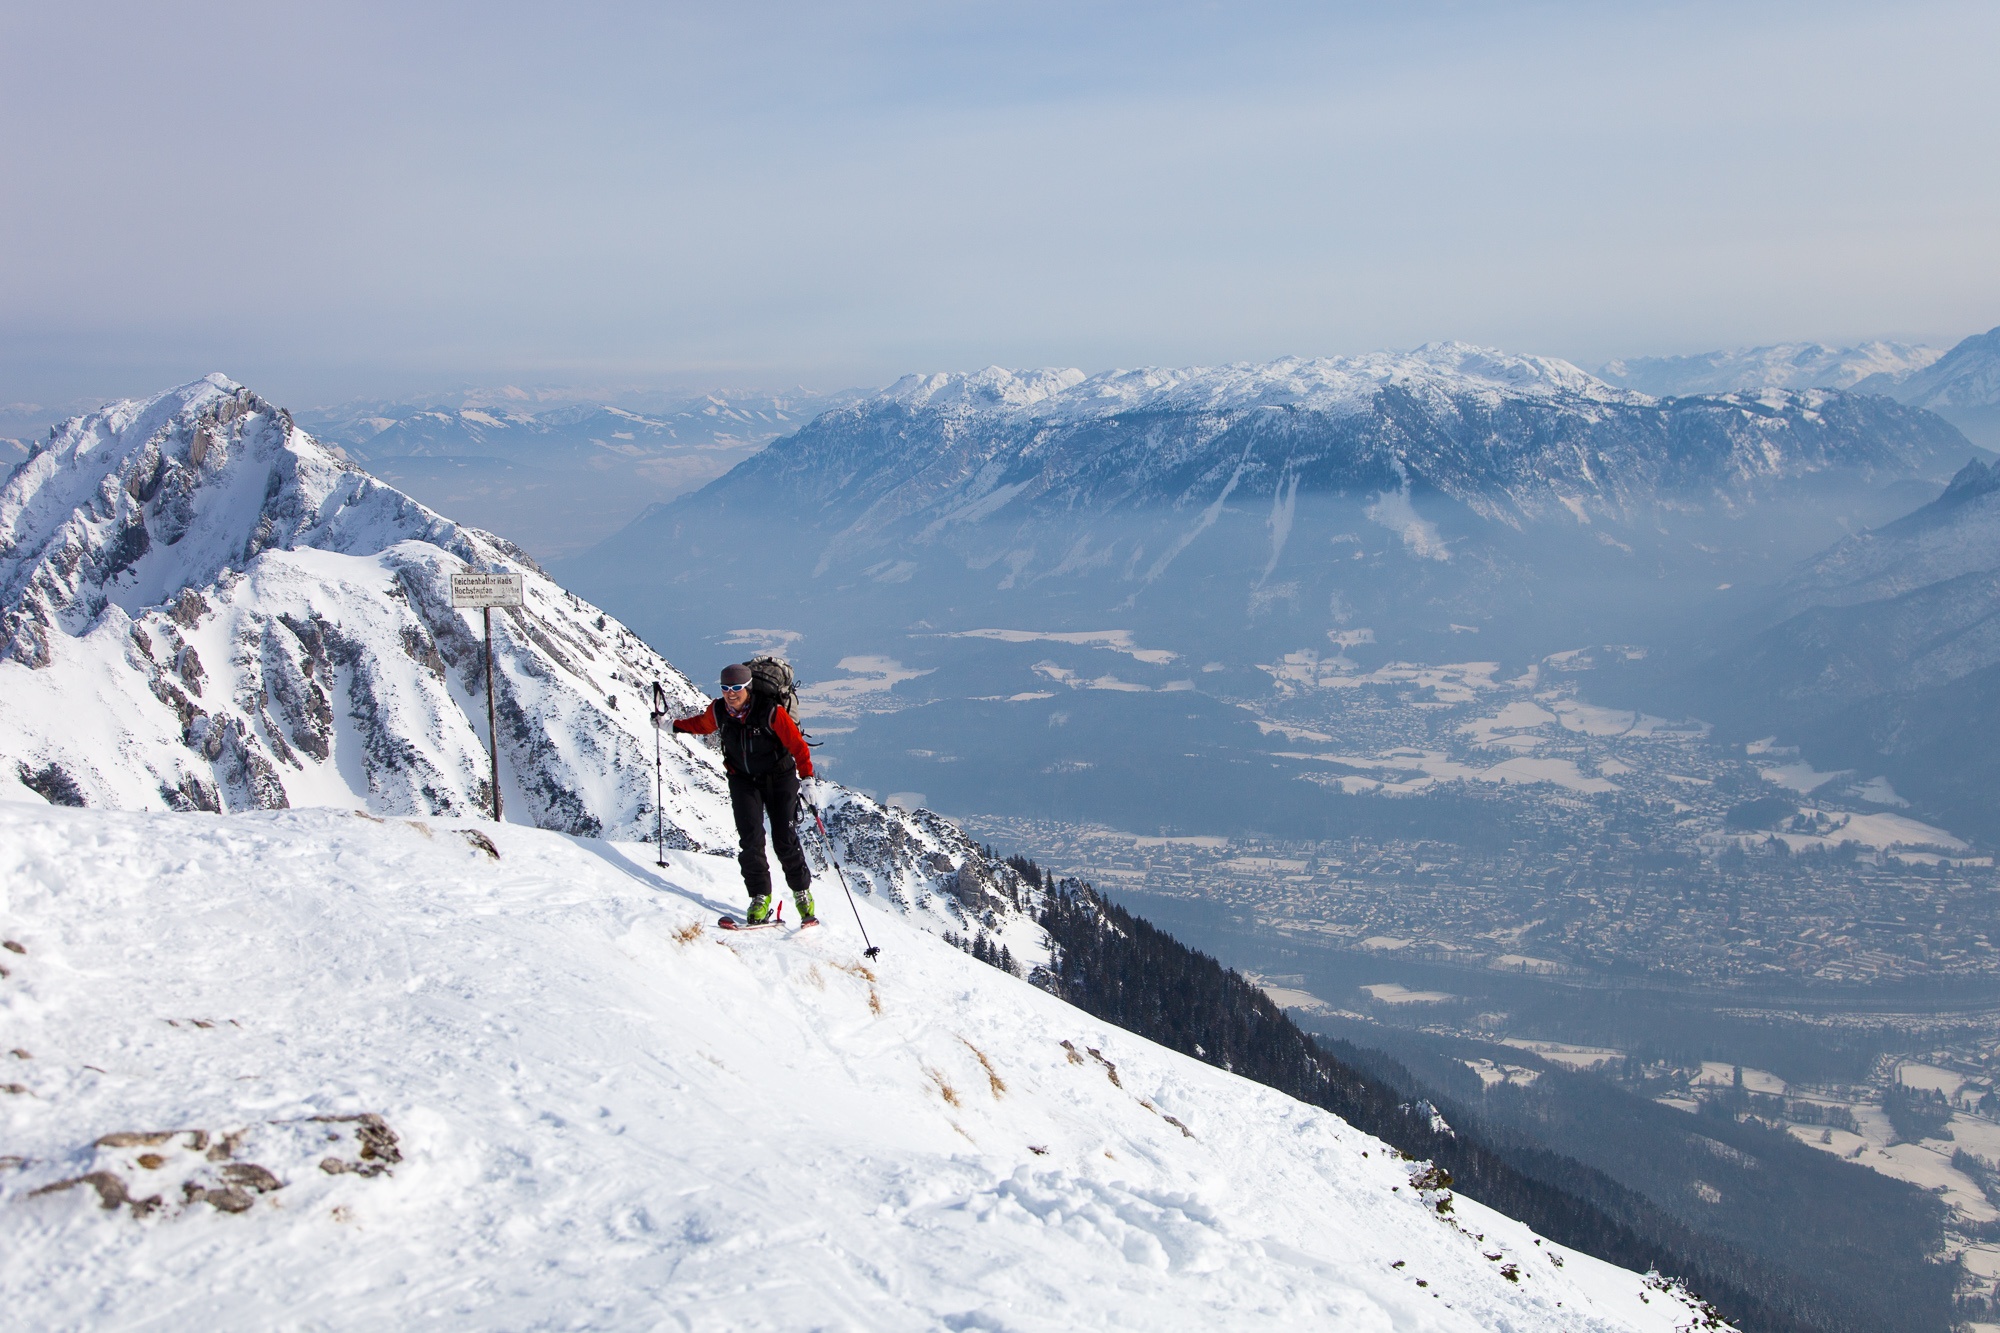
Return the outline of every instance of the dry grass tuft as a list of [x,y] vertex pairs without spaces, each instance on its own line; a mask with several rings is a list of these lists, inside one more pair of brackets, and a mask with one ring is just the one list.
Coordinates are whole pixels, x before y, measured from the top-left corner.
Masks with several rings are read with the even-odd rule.
[[672,932],[672,937],[677,944],[685,946],[701,936],[704,929],[701,923],[695,922],[679,928]]
[[998,1075],[987,1056],[977,1047],[961,1036],[960,1040],[975,1056],[986,1073],[992,1094],[997,1101],[1007,1092],[1007,1085]]
[[945,1102],[955,1108],[961,1107],[962,1103],[957,1091],[948,1081],[941,1071],[926,1066],[923,1071],[933,1081]]
[[878,992],[871,986],[869,993],[869,1007],[872,1013],[879,1017],[884,1011]]

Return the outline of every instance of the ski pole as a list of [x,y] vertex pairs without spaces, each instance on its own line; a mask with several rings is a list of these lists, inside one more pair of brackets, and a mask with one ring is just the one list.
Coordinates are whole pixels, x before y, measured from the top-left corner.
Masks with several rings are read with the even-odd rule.
[[847,897],[866,945],[863,957],[872,958],[879,956],[880,948],[872,945],[851,894],[834,853],[829,835],[817,805],[808,800],[808,807],[812,812],[830,863],[833,867]]
[[665,718],[667,699],[657,677],[653,684],[653,711],[656,745],[656,817],[657,865],[661,868],[666,868],[664,857],[663,772],[661,725]]

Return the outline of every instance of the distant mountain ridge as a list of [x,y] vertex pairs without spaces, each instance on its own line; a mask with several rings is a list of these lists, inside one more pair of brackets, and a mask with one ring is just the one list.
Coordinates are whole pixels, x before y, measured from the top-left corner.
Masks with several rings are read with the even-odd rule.
[[1826,388],[1895,394],[1890,387],[1917,374],[1946,354],[1941,348],[1873,340],[1843,349],[1816,343],[1794,343],[1675,356],[1631,358],[1609,362],[1598,370],[1598,375],[1613,384],[1654,395],[1716,394],[1770,388],[1803,389]]
[[[1960,426],[1976,442],[1990,449],[2000,449],[2000,327],[1964,340],[1936,362],[1884,391],[1904,402],[1937,412]],[[1863,381],[1856,389],[1871,392],[1872,381]]]
[[1866,342],[1849,348],[1830,348],[1818,343],[1787,344],[1680,356],[1634,358],[1607,363],[1597,374],[1614,384],[1657,395],[1710,394],[1773,388],[1831,388],[1885,396],[1944,415],[1984,449],[2000,448],[2000,327],[1968,338],[1948,349],[1881,341]]
[[[1937,416],[1884,399],[1816,389],[1662,399],[1607,385],[1566,362],[1442,342],[1410,352],[1209,368],[1118,371],[1090,377],[1072,368],[909,376],[866,400],[828,411],[696,493],[659,507],[564,570],[597,599],[629,608],[647,634],[671,635],[715,617],[809,629],[838,588],[846,622],[882,616],[1030,617],[1043,628],[1094,629],[1106,613],[1235,641],[1247,630],[1318,643],[1324,633],[1425,606],[1435,628],[1489,625],[1549,574],[1629,568],[1657,585],[1656,557],[1708,587],[1769,563],[1762,546],[1747,566],[1728,552],[1771,541],[1779,525],[1741,522],[1773,503],[1820,525],[1806,551],[1837,534],[1843,508],[1903,482],[1939,487],[1970,451],[1961,434]],[[714,552],[756,549],[755,570],[709,569]],[[665,595],[675,603],[671,624],[640,609]],[[1560,544],[1560,557],[1524,548]]]
[[[450,394],[449,401],[418,404],[361,400],[300,413],[299,421],[341,452],[420,500],[510,537],[543,559],[573,554],[605,538],[645,509],[711,481],[779,435],[796,428],[821,407],[844,398],[800,392],[792,395],[708,393],[662,403],[651,413],[605,402],[511,389]],[[656,395],[631,395],[648,403]]]
[[1984,334],[1968,337],[1928,366],[1899,381],[1895,395],[1903,402],[1925,407],[1990,408],[2000,404],[2000,326]]
[[614,394],[602,397],[511,389],[471,390],[407,402],[361,399],[299,411],[296,418],[324,440],[339,445],[363,461],[428,454],[504,456],[518,462],[555,461],[549,450],[569,450],[592,442],[627,453],[649,449],[755,445],[796,428],[824,408],[860,396],[855,394],[733,392]]
[[[1486,515],[1506,521],[1576,514],[1576,505],[1609,516],[1647,507],[1656,491],[1675,502],[1839,465],[1884,473],[1943,468],[1960,443],[1938,423],[1822,391],[1742,393],[1679,405],[1606,385],[1566,362],[1444,342],[1405,353],[1187,370],[1142,370],[1087,377],[1075,370],[910,376],[862,403],[829,412],[714,490],[765,482],[851,510],[865,497],[871,509],[903,484],[916,483],[892,504],[951,524],[1050,495],[1064,505],[1126,505],[1143,498],[1185,504],[1192,488],[1218,476],[1234,476],[1238,487],[1265,496],[1293,477],[1306,490],[1428,485]],[[885,466],[868,475],[823,467],[865,441]],[[946,455],[925,456],[933,442],[952,446]]]
[[1823,766],[1885,771],[1897,790],[1955,830],[2000,842],[2000,820],[1990,796],[2000,782],[2000,522],[2000,469],[1975,459],[1962,468],[1939,498],[1894,522],[1847,538],[1796,567],[1762,614],[1725,640],[1712,659],[1689,671],[1667,696],[1743,737],[1774,732]]

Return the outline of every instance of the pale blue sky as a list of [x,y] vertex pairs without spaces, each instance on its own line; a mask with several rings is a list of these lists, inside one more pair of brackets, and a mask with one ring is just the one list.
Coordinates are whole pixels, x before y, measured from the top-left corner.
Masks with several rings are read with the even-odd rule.
[[1949,341],[2000,323],[1999,6],[1992,4],[1131,4],[1055,3],[322,4],[113,3],[1,8],[0,402],[145,391],[219,368],[291,404],[465,382],[851,385],[990,363],[1106,368],[1349,353],[1452,337],[1581,361],[1795,339]]

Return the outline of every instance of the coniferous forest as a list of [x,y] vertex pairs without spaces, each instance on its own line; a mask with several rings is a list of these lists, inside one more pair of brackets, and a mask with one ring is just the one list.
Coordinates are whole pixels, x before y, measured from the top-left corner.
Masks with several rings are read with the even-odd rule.
[[[1853,1209],[1841,1194],[1870,1172],[1835,1161],[1786,1160],[1789,1191],[1775,1220],[1787,1233],[1783,1247],[1761,1253],[1740,1238],[1699,1230],[1597,1167],[1550,1149],[1545,1140],[1504,1119],[1483,1116],[1386,1054],[1303,1032],[1261,989],[1074,880],[1048,884],[1042,921],[1056,945],[1053,968],[1034,977],[1038,984],[1108,1022],[1332,1112],[1413,1159],[1425,1159],[1448,1172],[1456,1190],[1523,1221],[1549,1239],[1621,1266],[1680,1278],[1746,1333],[1936,1333],[1952,1326],[1956,1265],[1933,1262],[1942,1205],[1922,1192],[1876,1177],[1863,1181],[1909,1194],[1896,1222],[1859,1235],[1826,1222]],[[1039,881],[1039,867],[1014,859],[1017,870]],[[1590,1138],[1587,1121],[1561,1131]]]

